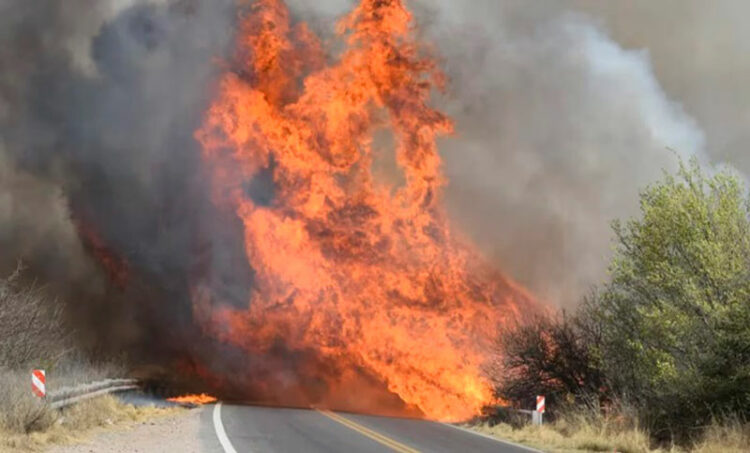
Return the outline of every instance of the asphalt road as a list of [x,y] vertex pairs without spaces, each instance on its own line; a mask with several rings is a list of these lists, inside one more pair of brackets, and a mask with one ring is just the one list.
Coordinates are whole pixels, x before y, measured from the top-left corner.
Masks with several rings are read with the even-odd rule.
[[220,404],[208,408],[202,416],[204,425],[211,425],[212,437],[210,450],[223,453],[308,452],[314,453],[359,452],[363,453],[396,451],[402,453],[427,452],[494,453],[528,453],[536,450],[504,442],[466,431],[450,425],[428,421],[313,410]]

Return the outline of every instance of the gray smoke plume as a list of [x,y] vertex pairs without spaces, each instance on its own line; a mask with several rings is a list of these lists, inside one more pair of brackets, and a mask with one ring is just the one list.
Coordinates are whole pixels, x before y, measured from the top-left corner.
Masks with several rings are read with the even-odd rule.
[[436,42],[452,84],[444,108],[458,120],[457,137],[443,144],[446,167],[451,183],[446,196],[454,219],[465,226],[482,248],[506,269],[545,299],[564,306],[575,304],[590,286],[603,281],[610,248],[610,220],[635,213],[638,189],[661,176],[662,169],[673,170],[678,157],[696,156],[708,164],[724,164],[748,171],[748,154],[743,149],[748,138],[744,122],[750,112],[746,99],[750,91],[739,83],[750,70],[740,36],[748,30],[736,19],[746,7],[738,2],[658,2],[640,1],[623,3],[590,1],[562,3],[515,1],[477,1],[466,7],[444,0],[423,3],[428,14],[427,38]]
[[[677,156],[696,156],[708,163],[726,163],[750,172],[745,124],[750,115],[750,89],[743,83],[750,74],[741,2],[662,1],[636,0],[622,4],[585,0],[554,2],[519,0],[415,0],[406,2],[415,10],[420,34],[451,79],[447,93],[435,99],[457,122],[457,134],[440,143],[450,183],[444,195],[452,217],[499,267],[551,302],[568,306],[604,277],[610,243],[609,221],[635,212],[638,189],[676,165]],[[194,135],[231,48],[238,6],[231,0],[1,0],[0,5],[0,274],[8,273],[19,257],[27,260],[36,277],[76,296],[74,310],[94,339],[106,336],[114,343],[148,341],[165,318],[178,330],[189,318],[189,281],[197,271],[223,299],[243,305],[251,271],[237,246],[234,221],[211,209]],[[292,14],[330,38],[334,20],[355,5],[354,0],[290,1]],[[110,255],[111,269],[102,269],[100,254]],[[120,277],[137,282],[117,289]]]
[[704,135],[693,119],[665,95],[653,72],[647,52],[623,49],[586,15],[565,10],[554,12],[525,5],[488,2],[458,11],[445,2],[434,8],[428,35],[438,40],[452,85],[444,108],[458,120],[457,137],[444,143],[446,168],[451,184],[446,195],[454,219],[464,225],[485,252],[544,299],[560,304],[574,304],[589,287],[605,278],[611,219],[630,214],[637,205],[637,190],[660,176],[662,169],[673,169],[676,160],[671,148],[684,157],[703,153]]
[[570,2],[571,6],[592,15],[624,48],[647,49],[650,55],[655,74],[670,97],[680,102],[688,113],[695,118],[706,133],[707,142],[706,151],[713,160],[730,162],[746,175],[750,173],[750,154],[747,150],[750,136],[747,126],[750,115],[750,90],[747,85],[750,69],[747,44],[750,39],[750,30],[747,26],[748,4],[740,0],[719,0],[708,2],[697,0],[664,0],[657,2],[642,0],[627,2],[602,2],[595,0],[576,0]]
[[198,148],[192,135],[212,94],[212,83],[231,44],[237,12],[232,1],[181,1],[5,0],[0,7],[0,248],[0,271],[7,273],[19,258],[26,262],[34,279],[52,284],[64,300],[71,300],[71,314],[95,342],[146,341],[166,315],[175,331],[190,313],[186,281],[199,260],[229,262],[214,259],[209,223],[201,224],[200,219],[211,214],[198,166]]

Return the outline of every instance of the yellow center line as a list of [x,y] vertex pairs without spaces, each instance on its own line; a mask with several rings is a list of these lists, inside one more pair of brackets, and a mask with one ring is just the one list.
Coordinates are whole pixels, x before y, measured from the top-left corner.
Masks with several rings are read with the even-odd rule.
[[316,409],[316,411],[339,423],[344,425],[347,427],[400,453],[420,453],[419,450],[414,449],[370,429],[344,417],[327,410]]

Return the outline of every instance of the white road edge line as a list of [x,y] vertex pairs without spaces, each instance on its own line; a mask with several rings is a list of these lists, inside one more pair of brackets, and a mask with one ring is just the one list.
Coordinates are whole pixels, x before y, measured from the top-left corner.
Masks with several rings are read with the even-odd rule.
[[530,452],[537,453],[543,453],[542,451],[523,445],[512,442],[505,440],[486,434],[482,433],[469,429],[458,426],[448,423],[441,423],[444,425],[472,434],[492,440],[504,444],[510,445]]
[[237,452],[231,443],[226,433],[223,425],[221,419],[221,402],[216,402],[218,403],[214,406],[213,415],[213,422],[216,434],[221,445],[225,453],[237,453]]

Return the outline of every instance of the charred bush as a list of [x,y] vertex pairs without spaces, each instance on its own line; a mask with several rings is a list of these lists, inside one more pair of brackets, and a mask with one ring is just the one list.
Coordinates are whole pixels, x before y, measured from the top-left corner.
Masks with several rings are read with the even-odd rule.
[[502,352],[495,388],[496,396],[517,408],[531,409],[535,406],[535,395],[545,395],[550,416],[560,409],[574,405],[591,404],[593,400],[597,405],[609,395],[607,380],[597,357],[597,329],[580,317],[563,316],[539,315],[506,331],[499,340],[499,347]]

